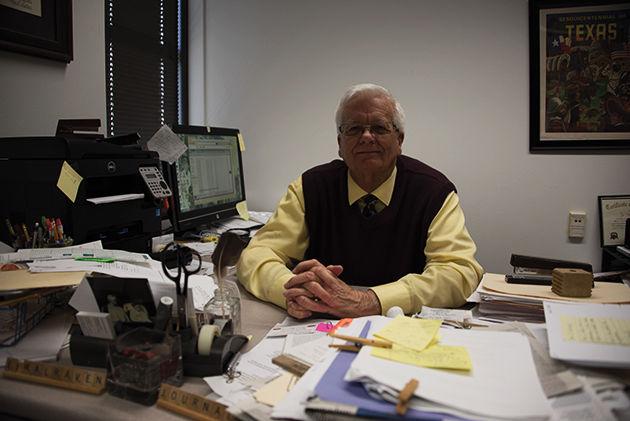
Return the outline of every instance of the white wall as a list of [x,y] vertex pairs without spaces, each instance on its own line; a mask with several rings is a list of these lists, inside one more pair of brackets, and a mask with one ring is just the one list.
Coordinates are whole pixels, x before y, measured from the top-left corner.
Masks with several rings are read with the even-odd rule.
[[104,5],[102,0],[74,0],[73,9],[74,60],[68,64],[61,62],[0,50],[0,137],[42,135],[54,135],[58,119],[83,118],[101,118],[101,133],[105,133],[106,118],[104,31]]
[[[407,129],[403,152],[442,170],[458,187],[468,226],[478,246],[478,258],[488,271],[508,271],[511,252],[587,261],[599,268],[600,258],[597,194],[630,194],[630,161],[627,155],[533,155],[528,152],[529,117],[528,24],[527,0],[393,0],[322,0],[311,2],[288,0],[211,0],[192,0],[191,39],[196,48],[206,52],[204,62],[194,62],[191,72],[205,71],[205,80],[191,87],[191,123],[241,128],[246,142],[245,171],[249,209],[272,210],[289,182],[309,167],[336,158],[337,149],[333,116],[339,98],[347,86],[367,81],[385,85],[401,102],[407,113]],[[567,238],[568,210],[583,210],[588,213],[585,241],[571,244]]]

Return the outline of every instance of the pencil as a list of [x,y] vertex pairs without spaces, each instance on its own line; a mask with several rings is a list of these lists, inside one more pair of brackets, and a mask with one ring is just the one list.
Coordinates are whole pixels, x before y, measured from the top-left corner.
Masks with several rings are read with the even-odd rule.
[[382,348],[392,348],[392,343],[384,340],[376,339],[370,339],[339,334],[331,333],[328,335],[334,338],[341,339],[360,344],[365,345]]

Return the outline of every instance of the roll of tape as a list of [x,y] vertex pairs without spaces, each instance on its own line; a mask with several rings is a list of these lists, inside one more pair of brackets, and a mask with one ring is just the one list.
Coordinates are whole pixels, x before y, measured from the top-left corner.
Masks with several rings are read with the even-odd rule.
[[214,340],[214,337],[219,335],[219,331],[218,327],[214,325],[203,325],[199,332],[197,346],[198,354],[201,355],[206,356],[210,355],[212,344]]

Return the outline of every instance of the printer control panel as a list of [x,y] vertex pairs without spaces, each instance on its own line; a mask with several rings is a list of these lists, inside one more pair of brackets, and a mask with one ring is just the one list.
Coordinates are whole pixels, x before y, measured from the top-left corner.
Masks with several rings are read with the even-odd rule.
[[140,167],[139,170],[142,177],[153,196],[157,199],[168,197],[172,196],[172,192],[170,188],[167,184],[161,172],[157,167],[153,166],[148,166],[144,167]]

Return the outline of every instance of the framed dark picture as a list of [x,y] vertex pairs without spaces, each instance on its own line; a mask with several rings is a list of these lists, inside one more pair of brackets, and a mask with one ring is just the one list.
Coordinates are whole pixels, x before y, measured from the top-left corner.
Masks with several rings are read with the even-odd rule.
[[600,221],[600,243],[602,247],[623,245],[625,241],[625,231],[626,221],[630,216],[630,195],[609,195],[605,196],[598,196],[599,213]]
[[530,152],[561,151],[615,151],[623,153],[630,153],[630,1],[529,0],[530,59]]
[[61,61],[68,63],[73,59],[72,24],[72,0],[0,0],[0,48],[26,54],[38,56]]

